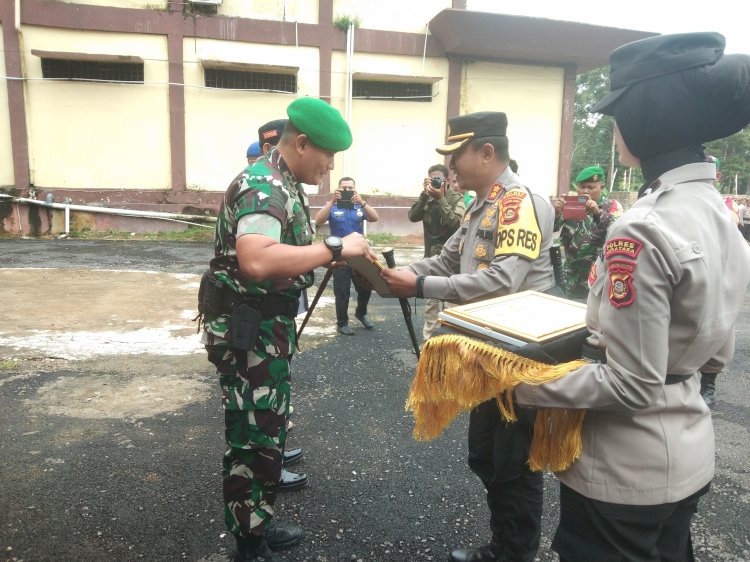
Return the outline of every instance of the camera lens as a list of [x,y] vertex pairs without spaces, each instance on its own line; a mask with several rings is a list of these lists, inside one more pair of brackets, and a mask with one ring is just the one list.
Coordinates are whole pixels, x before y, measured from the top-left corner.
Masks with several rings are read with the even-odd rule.
[[445,180],[443,178],[439,177],[432,177],[430,180],[431,186],[436,189],[440,189],[443,185]]

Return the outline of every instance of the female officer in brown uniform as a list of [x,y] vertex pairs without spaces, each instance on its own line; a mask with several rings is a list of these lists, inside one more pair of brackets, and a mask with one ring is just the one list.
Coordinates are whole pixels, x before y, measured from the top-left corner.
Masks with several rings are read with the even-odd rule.
[[750,250],[736,229],[712,183],[716,167],[706,161],[702,143],[730,135],[750,123],[750,55],[723,55],[724,38],[716,33],[694,33],[654,37],[623,46],[611,53],[611,93],[592,109],[616,117],[616,139],[622,165],[641,167],[646,182],[636,203],[611,228],[591,281],[587,318],[591,345],[599,350],[605,362],[589,364],[556,381],[538,386],[520,385],[515,394],[521,405],[586,409],[582,455],[570,469],[558,474],[561,484],[561,519],[552,546],[563,562],[622,560],[644,562],[693,560],[689,526],[701,495],[707,493],[714,471],[714,438],[710,413],[699,393],[699,371],[718,372],[733,356],[735,324],[750,280]]

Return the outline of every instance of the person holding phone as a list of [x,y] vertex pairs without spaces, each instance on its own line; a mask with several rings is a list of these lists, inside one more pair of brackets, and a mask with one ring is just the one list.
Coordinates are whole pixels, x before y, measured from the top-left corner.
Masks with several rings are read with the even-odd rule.
[[615,200],[604,198],[605,173],[600,166],[590,166],[580,171],[575,179],[578,201],[583,205],[585,213],[582,217],[566,212],[566,206],[571,207],[564,197],[556,198],[553,203],[555,211],[555,231],[560,230],[560,238],[565,254],[564,269],[565,273],[564,290],[568,298],[585,300],[589,290],[588,280],[590,271],[600,253],[610,226],[623,212],[621,204]]
[[[338,187],[324,207],[315,216],[316,225],[321,227],[328,219],[331,236],[344,237],[354,232],[363,234],[363,221],[377,222],[379,218],[378,214],[359,194],[355,189],[355,180],[350,177],[342,177],[339,181]],[[334,291],[336,303],[337,329],[340,334],[351,336],[355,335],[354,330],[349,326],[348,309],[352,280],[358,296],[355,316],[368,331],[375,327],[367,315],[367,309],[372,289],[361,283],[357,277],[353,277],[351,267],[347,265],[334,270],[333,277]]]

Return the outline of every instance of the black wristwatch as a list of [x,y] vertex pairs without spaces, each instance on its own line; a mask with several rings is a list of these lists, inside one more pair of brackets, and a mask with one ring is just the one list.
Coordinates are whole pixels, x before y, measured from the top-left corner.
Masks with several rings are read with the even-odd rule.
[[343,247],[343,242],[340,237],[331,235],[324,239],[324,243],[327,248],[331,251],[333,256],[331,261],[340,261],[342,253]]

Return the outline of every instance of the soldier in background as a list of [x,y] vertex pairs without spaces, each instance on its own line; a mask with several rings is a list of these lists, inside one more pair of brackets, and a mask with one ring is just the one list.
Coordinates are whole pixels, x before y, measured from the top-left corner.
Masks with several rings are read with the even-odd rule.
[[[445,243],[458,228],[465,210],[463,194],[454,190],[448,181],[449,169],[440,163],[429,168],[427,177],[423,179],[422,192],[409,210],[408,217],[411,222],[423,222],[424,246],[424,258],[440,254]],[[423,334],[424,341],[430,338],[438,327],[437,319],[444,302],[438,299],[426,298],[425,303]]]
[[592,166],[581,170],[575,179],[578,195],[585,197],[586,218],[580,219],[564,219],[565,199],[556,197],[553,204],[555,209],[555,231],[560,230],[560,239],[565,252],[564,273],[564,290],[568,298],[586,300],[589,288],[588,283],[589,273],[594,263],[599,256],[606,237],[608,228],[623,211],[622,206],[614,199],[604,198],[604,189],[605,175],[603,169],[597,166]]

